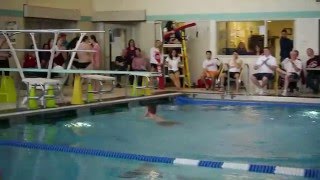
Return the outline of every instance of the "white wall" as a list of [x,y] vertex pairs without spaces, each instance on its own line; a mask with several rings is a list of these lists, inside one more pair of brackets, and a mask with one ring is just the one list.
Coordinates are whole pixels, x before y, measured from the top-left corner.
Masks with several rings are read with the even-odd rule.
[[176,1],[168,0],[93,0],[93,9],[97,11],[105,11],[128,10],[138,10],[147,9],[147,15],[158,15],[181,14],[193,14],[216,13],[222,13],[229,12],[227,13],[250,12],[261,12],[294,11],[319,11],[320,7],[320,3],[315,2],[315,0],[237,0],[239,1],[231,0],[196,0],[198,1],[190,0],[174,0]]
[[[202,63],[206,56],[205,57],[205,53],[208,49],[209,50],[213,51],[210,46],[210,42],[212,41],[211,36],[210,21],[200,21],[196,22],[198,27],[194,27],[187,29],[186,33],[189,37],[189,39],[187,43],[188,47],[187,51],[189,59],[189,67],[191,76],[191,80],[192,82],[196,82],[198,78],[199,78],[203,68],[202,67]],[[196,37],[196,34],[198,30],[198,37]]]
[[307,58],[306,51],[307,48],[311,48],[314,49],[315,53],[319,55],[318,49],[319,51],[319,19],[315,18],[310,18],[306,19],[300,18],[302,19],[296,19],[294,25],[295,26],[294,31],[295,36],[294,47],[295,49],[299,50],[300,54],[300,58],[305,62]]
[[139,22],[134,28],[136,33],[135,34],[135,40],[138,46],[142,51],[145,55],[145,56],[149,57],[150,48],[154,46],[154,43],[156,39],[155,36],[155,30],[154,23],[152,22]]

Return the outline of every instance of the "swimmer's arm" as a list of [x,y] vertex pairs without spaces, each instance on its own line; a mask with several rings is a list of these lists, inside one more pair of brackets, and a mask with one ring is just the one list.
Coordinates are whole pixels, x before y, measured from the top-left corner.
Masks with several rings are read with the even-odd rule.
[[159,116],[155,115],[154,114],[152,118],[156,121],[155,122],[159,123],[160,122],[165,122],[166,120]]

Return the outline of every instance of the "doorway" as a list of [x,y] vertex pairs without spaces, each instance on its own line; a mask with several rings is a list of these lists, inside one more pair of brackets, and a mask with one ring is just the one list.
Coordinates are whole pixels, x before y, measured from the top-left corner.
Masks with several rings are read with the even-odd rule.
[[[50,19],[36,18],[25,18],[25,29],[75,29],[77,26],[77,21],[65,20]],[[49,39],[54,37],[52,33],[39,33],[35,35],[36,42],[38,43],[38,48],[42,48],[43,44],[47,43]],[[25,47],[27,48],[31,46],[32,42],[29,34],[26,34],[25,43]],[[69,41],[73,38],[74,34],[69,34],[71,35],[67,35],[67,40]]]
[[134,23],[130,24],[130,23],[126,24],[105,24],[105,32],[109,32],[109,36],[106,37],[107,41],[106,40],[107,43],[105,47],[105,51],[107,56],[106,61],[106,65],[107,69],[112,69],[112,65],[114,62],[116,57],[121,55],[122,51],[127,47],[127,44],[130,39],[134,39],[135,41],[135,36],[134,31],[135,33],[135,28]]
[[268,25],[267,24],[268,32],[268,47],[270,47],[270,49],[273,55],[278,59],[280,59],[280,45],[281,31],[285,29],[288,33],[288,38],[292,40],[294,40],[294,33],[293,35],[294,29],[293,31],[294,25],[294,21],[292,20],[275,20],[277,21],[271,20],[273,21],[267,21]]

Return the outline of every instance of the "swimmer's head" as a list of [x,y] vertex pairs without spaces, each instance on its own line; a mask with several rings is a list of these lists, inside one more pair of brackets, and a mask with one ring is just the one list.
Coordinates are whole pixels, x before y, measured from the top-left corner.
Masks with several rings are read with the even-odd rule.
[[148,105],[148,113],[152,114],[156,114],[156,105]]

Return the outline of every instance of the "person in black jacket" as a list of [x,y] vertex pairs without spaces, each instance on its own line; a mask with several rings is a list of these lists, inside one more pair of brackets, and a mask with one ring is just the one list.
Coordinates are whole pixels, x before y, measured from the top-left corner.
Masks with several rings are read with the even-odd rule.
[[280,44],[280,52],[281,62],[285,59],[290,57],[290,53],[293,49],[293,41],[287,37],[288,33],[286,29],[283,29],[281,33]]

